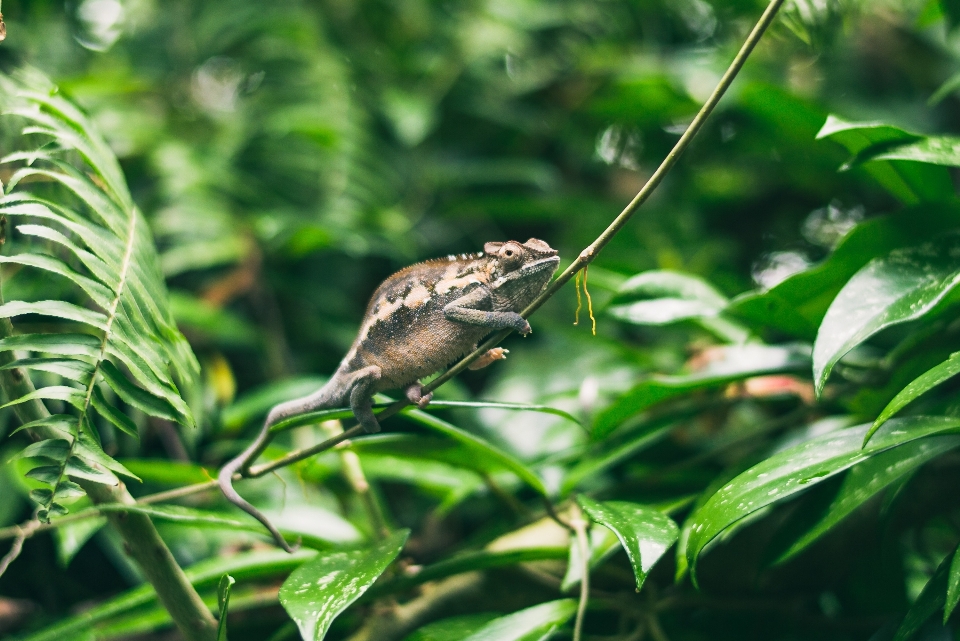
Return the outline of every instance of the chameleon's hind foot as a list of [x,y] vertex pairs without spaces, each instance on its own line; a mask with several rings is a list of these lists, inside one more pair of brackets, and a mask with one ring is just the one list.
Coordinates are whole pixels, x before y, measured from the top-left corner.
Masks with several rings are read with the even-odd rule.
[[406,397],[411,403],[416,405],[420,409],[425,408],[431,401],[434,393],[430,392],[423,394],[423,385],[418,382],[414,382],[405,388],[404,392]]
[[496,361],[506,359],[509,350],[498,347],[489,350],[483,354],[469,365],[467,369],[474,370],[478,370],[486,367]]

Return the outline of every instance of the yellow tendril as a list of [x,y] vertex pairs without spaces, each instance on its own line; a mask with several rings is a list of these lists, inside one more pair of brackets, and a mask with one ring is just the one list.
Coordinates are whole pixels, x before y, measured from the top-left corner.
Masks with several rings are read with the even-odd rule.
[[588,305],[588,311],[592,324],[592,335],[596,336],[596,320],[593,313],[592,304],[592,299],[589,292],[587,284],[588,274],[588,265],[583,270],[583,289],[587,299]]
[[575,318],[574,325],[579,325],[579,314],[582,308],[581,285],[581,272],[583,277],[583,291],[587,298],[588,310],[589,316],[592,322],[592,334],[596,336],[596,321],[593,313],[592,304],[592,299],[587,287],[588,267],[577,272],[575,276],[575,289],[577,296],[577,307],[575,313]]

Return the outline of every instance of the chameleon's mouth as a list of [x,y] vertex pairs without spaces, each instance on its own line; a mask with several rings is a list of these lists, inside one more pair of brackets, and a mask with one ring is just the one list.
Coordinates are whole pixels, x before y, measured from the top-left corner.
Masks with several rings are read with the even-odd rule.
[[519,271],[520,272],[526,275],[537,273],[548,269],[555,270],[558,265],[560,260],[559,256],[553,255],[524,265]]

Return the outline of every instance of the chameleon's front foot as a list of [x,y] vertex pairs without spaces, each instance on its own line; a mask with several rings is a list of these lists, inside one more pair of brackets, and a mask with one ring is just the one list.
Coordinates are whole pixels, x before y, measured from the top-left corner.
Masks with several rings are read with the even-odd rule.
[[407,387],[404,391],[406,397],[411,403],[416,405],[419,409],[423,409],[429,404],[433,397],[433,393],[431,392],[423,395],[423,385],[419,382],[414,382]]

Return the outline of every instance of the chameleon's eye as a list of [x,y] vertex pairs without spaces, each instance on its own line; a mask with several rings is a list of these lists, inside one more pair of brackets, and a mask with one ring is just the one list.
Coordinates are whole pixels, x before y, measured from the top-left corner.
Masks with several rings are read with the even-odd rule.
[[503,246],[500,251],[501,261],[502,265],[508,270],[512,270],[520,266],[522,262],[522,252],[514,243],[510,243]]

